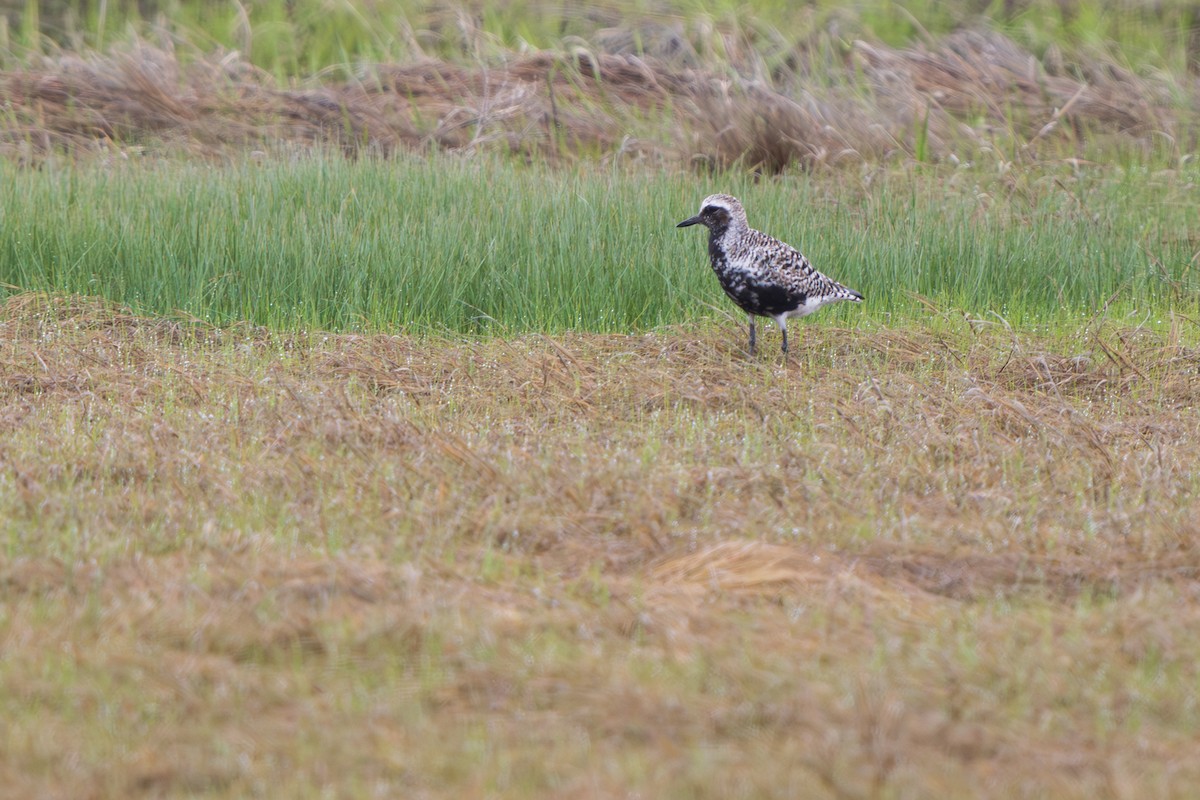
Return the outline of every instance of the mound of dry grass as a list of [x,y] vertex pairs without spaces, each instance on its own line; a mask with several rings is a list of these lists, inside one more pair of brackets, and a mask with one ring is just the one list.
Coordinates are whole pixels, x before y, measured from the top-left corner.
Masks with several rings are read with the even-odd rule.
[[1170,85],[1100,62],[1065,67],[1054,57],[1048,66],[998,33],[977,31],[954,34],[933,48],[897,49],[860,41],[837,59],[811,57],[801,45],[787,61],[792,67],[767,69],[753,49],[725,43],[734,60],[723,65],[700,59],[670,30],[641,35],[644,57],[631,54],[628,37],[602,30],[593,49],[512,55],[485,66],[433,61],[370,67],[354,81],[311,81],[304,87],[282,87],[231,52],[181,64],[174,51],[140,43],[123,52],[55,55],[31,68],[0,74],[0,99],[7,111],[0,125],[4,152],[29,158],[62,148],[82,153],[106,145],[179,148],[208,155],[288,144],[332,146],[348,153],[438,149],[455,151],[496,150],[546,160],[600,157],[779,171],[791,164],[810,166],[910,158],[935,160],[1005,154],[1089,156],[1101,153],[1114,140],[1148,152],[1160,135],[1179,153],[1194,150],[1198,86]]
[[482,340],[315,334],[290,335],[143,318],[87,300],[20,294],[0,310],[0,645],[0,782],[26,796],[146,797],[186,793],[444,797],[645,796],[1187,796],[1198,781],[1199,553],[1197,549],[1200,358],[1188,322],[1158,334],[1097,322],[1076,333],[1037,336],[939,316],[926,329],[851,331],[808,325],[792,359],[747,358],[724,329]]

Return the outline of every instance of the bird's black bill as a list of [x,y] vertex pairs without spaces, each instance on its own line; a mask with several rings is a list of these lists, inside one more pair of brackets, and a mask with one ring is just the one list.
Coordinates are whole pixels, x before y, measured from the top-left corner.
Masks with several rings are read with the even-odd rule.
[[677,224],[678,228],[686,227],[701,223],[701,220],[699,215],[687,219]]

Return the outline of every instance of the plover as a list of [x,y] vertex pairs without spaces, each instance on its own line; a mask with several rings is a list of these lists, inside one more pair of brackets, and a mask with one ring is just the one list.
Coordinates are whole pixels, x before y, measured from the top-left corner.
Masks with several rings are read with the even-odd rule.
[[712,267],[725,293],[748,315],[750,354],[756,351],[756,315],[774,318],[782,333],[782,352],[788,352],[787,318],[805,316],[830,303],[841,301],[862,302],[863,295],[838,283],[815,269],[804,255],[790,245],[749,227],[744,209],[735,196],[715,194],[704,199],[697,215],[678,223],[677,228],[703,223],[709,230],[709,251]]

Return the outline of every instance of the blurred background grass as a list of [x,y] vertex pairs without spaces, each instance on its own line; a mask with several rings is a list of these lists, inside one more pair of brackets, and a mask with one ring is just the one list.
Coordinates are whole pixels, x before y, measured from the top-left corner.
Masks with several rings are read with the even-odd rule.
[[965,26],[984,24],[1005,33],[1040,57],[1053,48],[1069,55],[1102,54],[1139,68],[1184,73],[1200,64],[1200,5],[1190,0],[1095,2],[1091,0],[971,0],[946,3],[926,0],[898,3],[873,0],[845,3],[822,0],[800,3],[777,0],[602,0],[598,2],[491,0],[439,3],[416,0],[134,0],[29,0],[11,3],[4,11],[4,56],[59,47],[100,50],[133,32],[163,31],[204,48],[236,49],[257,66],[281,77],[312,74],[328,67],[362,61],[401,61],[422,55],[450,58],[476,58],[480,52],[464,52],[465,43],[491,42],[497,49],[556,48],[576,37],[590,39],[598,30],[654,24],[671,25],[697,45],[713,44],[713,29],[734,30],[776,52],[809,38],[815,31],[831,29],[845,37],[863,37],[898,46],[943,35]]

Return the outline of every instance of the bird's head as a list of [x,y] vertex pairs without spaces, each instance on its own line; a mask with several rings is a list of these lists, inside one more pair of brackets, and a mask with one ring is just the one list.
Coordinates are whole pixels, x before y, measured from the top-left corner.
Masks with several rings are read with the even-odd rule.
[[705,198],[700,207],[700,212],[696,215],[678,223],[677,227],[685,227],[697,224],[703,224],[715,233],[725,230],[731,226],[738,227],[747,225],[745,212],[739,201],[734,196],[723,194],[714,194]]

